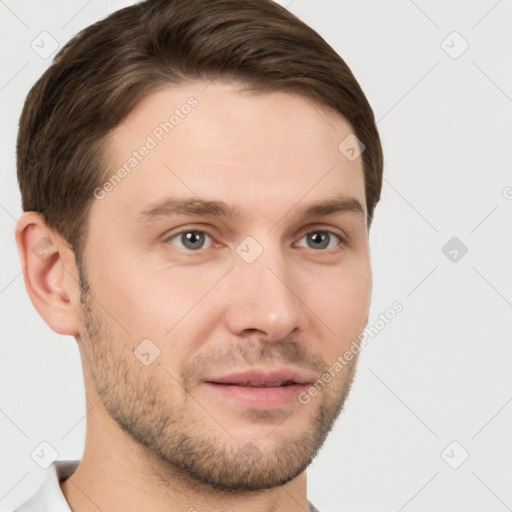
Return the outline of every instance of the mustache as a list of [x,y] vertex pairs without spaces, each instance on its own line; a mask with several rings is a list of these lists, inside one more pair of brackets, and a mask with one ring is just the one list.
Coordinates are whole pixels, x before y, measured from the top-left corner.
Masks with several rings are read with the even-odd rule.
[[252,339],[232,346],[211,348],[193,358],[184,368],[181,375],[185,388],[190,389],[191,385],[199,380],[213,368],[217,371],[238,369],[258,365],[286,363],[296,367],[320,373],[328,366],[320,353],[313,353],[299,341],[295,339],[284,339],[270,342],[262,339],[256,340]]

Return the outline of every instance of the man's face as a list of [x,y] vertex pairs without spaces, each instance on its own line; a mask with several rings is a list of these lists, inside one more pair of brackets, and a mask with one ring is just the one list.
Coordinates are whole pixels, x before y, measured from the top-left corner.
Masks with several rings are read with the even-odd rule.
[[[90,212],[82,275],[82,324],[79,336],[81,353],[108,414],[152,455],[197,480],[220,489],[259,489],[283,484],[303,471],[321,446],[340,411],[351,384],[357,357],[341,370],[332,372],[332,367],[366,325],[370,303],[371,281],[362,158],[349,162],[337,147],[353,130],[341,116],[302,97],[281,92],[256,95],[236,92],[233,85],[196,83],[165,88],[146,97],[114,132],[109,142],[112,175],[128,161],[125,171],[99,192]],[[174,211],[172,200],[221,201],[237,216],[224,215],[218,207],[211,213],[190,208]],[[344,197],[352,207],[329,213],[324,210],[305,217],[303,212],[311,206]],[[331,368],[331,372],[308,403],[298,399]],[[161,127],[178,108],[172,127]],[[198,102],[190,108],[181,108],[191,96]],[[353,208],[358,201],[363,209],[359,212]]]

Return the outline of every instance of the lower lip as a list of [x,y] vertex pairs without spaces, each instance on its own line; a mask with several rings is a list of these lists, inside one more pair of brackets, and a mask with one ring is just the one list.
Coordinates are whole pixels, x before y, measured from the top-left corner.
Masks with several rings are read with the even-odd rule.
[[286,386],[268,387],[253,387],[247,386],[211,383],[207,382],[206,385],[215,392],[249,407],[263,410],[280,408],[297,400],[298,394],[307,389],[308,384],[295,384]]

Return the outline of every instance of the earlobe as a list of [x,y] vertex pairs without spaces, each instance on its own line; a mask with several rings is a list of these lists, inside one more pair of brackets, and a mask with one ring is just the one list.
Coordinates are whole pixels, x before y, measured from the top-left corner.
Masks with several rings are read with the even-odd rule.
[[57,333],[75,336],[78,335],[79,287],[73,252],[66,242],[55,231],[48,227],[41,215],[35,212],[27,212],[22,215],[16,227],[16,241],[22,265],[25,285],[30,298],[36,309],[48,325]]

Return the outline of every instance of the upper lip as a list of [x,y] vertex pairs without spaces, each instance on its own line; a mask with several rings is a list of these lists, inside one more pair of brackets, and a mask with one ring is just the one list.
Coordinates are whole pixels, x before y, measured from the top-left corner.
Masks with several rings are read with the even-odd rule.
[[246,386],[262,386],[290,384],[310,384],[313,380],[312,376],[306,372],[300,370],[288,368],[281,368],[271,370],[265,369],[254,369],[235,372],[223,376],[204,379],[207,383],[228,384]]

